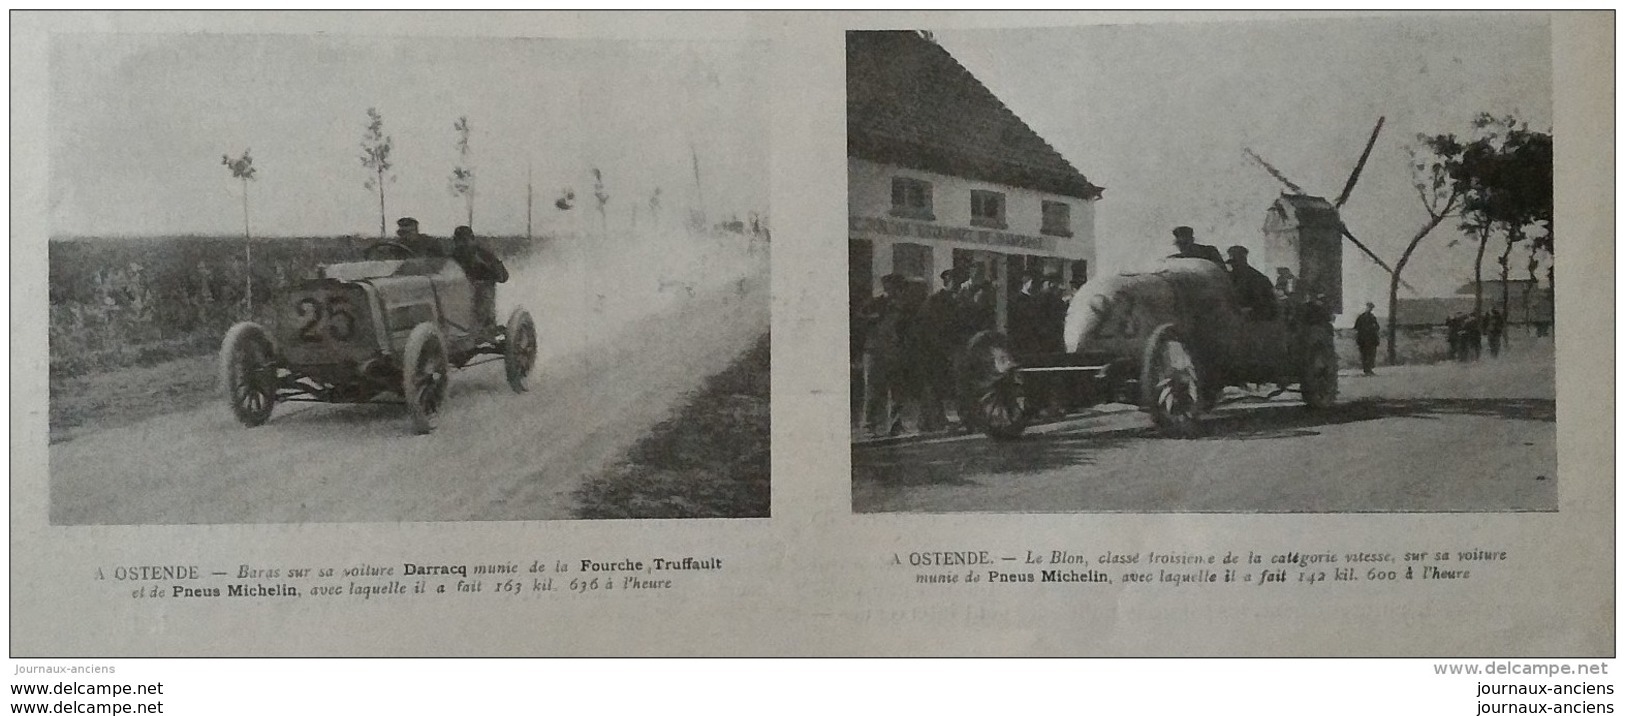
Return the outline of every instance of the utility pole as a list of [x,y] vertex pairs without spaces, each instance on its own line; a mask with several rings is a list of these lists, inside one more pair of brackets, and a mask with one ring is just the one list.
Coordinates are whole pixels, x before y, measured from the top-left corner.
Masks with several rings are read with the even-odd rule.
[[706,213],[706,206],[703,191],[703,185],[701,179],[700,165],[695,145],[691,140],[691,155],[697,195],[698,199],[701,222],[708,230],[708,223]]

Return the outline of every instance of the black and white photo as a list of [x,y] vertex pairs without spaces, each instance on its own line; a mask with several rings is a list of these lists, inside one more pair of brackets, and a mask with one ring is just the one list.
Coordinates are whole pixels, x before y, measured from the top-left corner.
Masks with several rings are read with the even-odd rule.
[[856,512],[1507,512],[1557,510],[1551,44],[1548,20],[1539,14],[1178,23],[1060,28],[850,32],[847,40],[852,497]]
[[443,521],[664,517],[766,517],[768,508],[768,152],[759,42],[727,41],[357,36],[341,34],[77,33],[54,35],[49,48],[49,237],[13,237],[49,246],[50,522],[55,525]]

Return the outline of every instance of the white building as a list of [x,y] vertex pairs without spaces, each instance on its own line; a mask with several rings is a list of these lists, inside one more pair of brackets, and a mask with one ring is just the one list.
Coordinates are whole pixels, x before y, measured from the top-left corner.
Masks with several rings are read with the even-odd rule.
[[880,291],[880,277],[894,272],[937,288],[940,272],[957,266],[973,279],[991,281],[996,291],[998,324],[1005,327],[1008,297],[1028,272],[1058,276],[1073,286],[1092,278],[1095,267],[1094,205],[1104,190],[1093,184],[1004,105],[945,50],[920,32],[851,32],[847,33],[850,291],[854,306]]

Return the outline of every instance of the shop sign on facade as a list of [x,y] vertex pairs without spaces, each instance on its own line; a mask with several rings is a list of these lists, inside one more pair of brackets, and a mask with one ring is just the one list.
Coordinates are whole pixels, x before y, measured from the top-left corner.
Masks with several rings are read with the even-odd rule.
[[991,230],[946,226],[872,217],[849,217],[849,230],[855,234],[864,233],[898,237],[941,240],[1020,249],[1053,254],[1057,249],[1056,238],[1016,234]]

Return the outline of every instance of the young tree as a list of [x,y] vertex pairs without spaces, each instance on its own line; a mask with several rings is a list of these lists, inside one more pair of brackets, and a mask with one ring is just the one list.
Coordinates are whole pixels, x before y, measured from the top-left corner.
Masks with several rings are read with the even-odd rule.
[[1452,168],[1460,162],[1464,148],[1454,135],[1420,136],[1416,139],[1428,149],[1429,156],[1419,156],[1415,148],[1406,148],[1412,159],[1411,165],[1413,185],[1428,218],[1409,240],[1391,272],[1388,298],[1387,363],[1397,364],[1396,340],[1398,323],[1396,310],[1402,272],[1421,241],[1448,218],[1456,214],[1460,209],[1461,194],[1455,183],[1450,180]]
[[241,194],[243,209],[245,248],[246,283],[245,290],[247,309],[251,315],[253,310],[252,271],[252,247],[250,236],[248,182],[254,179],[256,172],[249,149],[245,149],[241,156],[235,159],[227,155],[222,155],[222,164],[230,170],[233,177],[241,182]]
[[606,207],[610,197],[607,193],[602,174],[598,167],[591,170],[595,179],[594,188],[594,193],[597,203],[597,207],[601,217],[601,221],[604,239],[608,240],[607,221],[607,211]]
[[453,168],[450,180],[452,195],[464,198],[466,210],[466,225],[473,228],[474,202],[475,195],[474,182],[474,169],[470,161],[470,146],[469,142],[471,131],[466,115],[458,118],[454,125],[454,129],[457,135],[455,146],[459,156],[458,164]]
[[394,181],[395,177],[390,172],[393,166],[390,157],[392,146],[392,137],[383,133],[383,118],[376,108],[368,108],[367,113],[369,121],[361,143],[362,154],[360,156],[361,165],[369,171],[369,176],[363,185],[370,191],[376,191],[379,200],[380,222],[380,239],[387,238],[387,226],[385,196],[385,183]]

